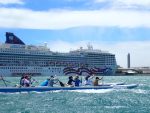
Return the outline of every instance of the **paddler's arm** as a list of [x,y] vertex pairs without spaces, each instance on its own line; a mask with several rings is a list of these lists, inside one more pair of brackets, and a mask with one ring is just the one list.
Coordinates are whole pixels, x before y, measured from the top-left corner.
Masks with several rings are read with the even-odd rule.
[[56,84],[60,81],[59,80],[58,78],[54,78],[54,82],[55,80],[54,84]]
[[102,80],[104,78],[102,77],[99,79]]
[[89,77],[89,79],[93,79],[95,75],[93,73],[92,76]]

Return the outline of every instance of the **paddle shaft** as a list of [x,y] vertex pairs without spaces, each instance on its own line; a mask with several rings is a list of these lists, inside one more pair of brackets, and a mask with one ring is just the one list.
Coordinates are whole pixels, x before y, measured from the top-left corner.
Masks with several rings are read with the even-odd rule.
[[1,76],[2,79],[6,87],[7,87],[7,85],[4,79],[3,80],[3,76]]

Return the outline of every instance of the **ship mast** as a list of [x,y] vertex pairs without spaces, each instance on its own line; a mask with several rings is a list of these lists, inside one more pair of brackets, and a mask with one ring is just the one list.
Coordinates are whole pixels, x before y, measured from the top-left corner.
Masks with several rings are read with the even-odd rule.
[[93,50],[93,46],[89,43],[87,44],[88,50]]

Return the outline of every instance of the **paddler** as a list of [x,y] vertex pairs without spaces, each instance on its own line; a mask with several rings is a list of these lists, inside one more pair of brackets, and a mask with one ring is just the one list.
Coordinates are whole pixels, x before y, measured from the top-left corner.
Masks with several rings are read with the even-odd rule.
[[76,74],[74,81],[74,85],[77,87],[79,87],[82,82],[79,78],[78,74],[77,76]]
[[75,85],[72,83],[76,81],[74,81],[72,76],[70,76],[68,77],[69,81],[68,79],[67,85],[73,87]]
[[93,83],[94,86],[99,86],[99,80],[102,80],[103,78],[104,77],[98,78],[100,77],[96,77]]
[[48,86],[53,87],[53,85],[57,83],[59,80],[52,75],[51,77],[50,75],[50,79],[48,81]]
[[91,77],[91,75],[87,75],[85,78],[84,85],[93,85],[93,83],[94,73]]
[[21,79],[20,81],[20,85],[24,87],[30,87],[30,83],[31,85],[30,80],[30,79],[28,75],[24,75]]

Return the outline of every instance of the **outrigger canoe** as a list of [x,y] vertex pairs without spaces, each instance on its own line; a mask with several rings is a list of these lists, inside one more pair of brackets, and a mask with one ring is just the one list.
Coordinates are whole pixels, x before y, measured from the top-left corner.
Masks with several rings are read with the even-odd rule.
[[33,91],[38,92],[53,91],[59,91],[63,90],[61,91],[66,90],[64,91],[71,90],[93,90],[108,89],[125,89],[123,88],[127,89],[131,89],[134,88],[138,86],[138,84],[132,84],[124,85],[126,84],[118,85],[111,85],[105,84],[107,85],[93,86],[89,86],[73,87],[46,87],[48,86],[40,87],[0,87],[0,92],[7,93],[23,92],[31,92]]

